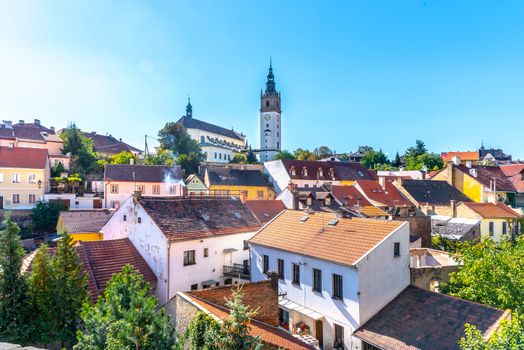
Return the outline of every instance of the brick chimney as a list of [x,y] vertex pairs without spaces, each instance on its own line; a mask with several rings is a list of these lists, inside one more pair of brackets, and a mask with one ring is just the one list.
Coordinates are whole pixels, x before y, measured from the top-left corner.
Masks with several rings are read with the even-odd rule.
[[50,129],[54,134],[55,131],[55,127],[53,126],[51,126]]
[[23,124],[25,123],[24,120],[19,120],[19,124],[21,125],[25,125]]
[[457,216],[456,205],[456,201],[454,200],[450,200],[450,210],[452,218],[456,218]]
[[381,187],[384,189],[386,188],[386,177],[384,176],[379,176],[378,180]]
[[446,179],[448,183],[452,186],[453,186],[454,181],[453,175],[454,177],[453,166],[454,168],[454,163],[452,162],[447,162],[446,171]]
[[138,200],[140,200],[142,196],[142,192],[140,191],[135,190],[134,193],[134,197]]
[[34,119],[34,124],[36,125],[40,125],[40,120],[38,119]]
[[267,275],[270,282],[271,287],[278,292],[279,278],[278,273],[274,271],[267,271],[266,274]]

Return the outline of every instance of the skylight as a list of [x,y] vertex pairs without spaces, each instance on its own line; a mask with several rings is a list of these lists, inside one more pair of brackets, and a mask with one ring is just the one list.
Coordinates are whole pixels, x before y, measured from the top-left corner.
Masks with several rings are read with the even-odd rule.
[[241,214],[238,212],[233,212],[233,213],[237,219],[240,219],[241,218]]
[[333,219],[329,221],[328,224],[329,226],[333,226],[337,225],[337,224],[339,221],[339,219]]
[[308,220],[309,218],[309,216],[305,215],[301,217],[300,220],[302,222],[304,222]]
[[205,221],[209,221],[210,218],[209,217],[207,214],[202,214],[201,216]]

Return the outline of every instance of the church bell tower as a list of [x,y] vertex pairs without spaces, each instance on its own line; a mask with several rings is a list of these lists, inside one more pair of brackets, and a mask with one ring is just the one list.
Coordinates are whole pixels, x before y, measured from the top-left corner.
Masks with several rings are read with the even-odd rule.
[[265,92],[261,92],[260,103],[261,101],[260,114],[260,151],[259,155],[261,163],[262,162],[273,160],[277,152],[281,150],[281,94],[276,90],[272,64],[270,59],[269,71],[267,77]]

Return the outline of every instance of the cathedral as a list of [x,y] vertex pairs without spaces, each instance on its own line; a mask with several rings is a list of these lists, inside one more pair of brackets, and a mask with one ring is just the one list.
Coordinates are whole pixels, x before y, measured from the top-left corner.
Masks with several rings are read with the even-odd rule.
[[271,60],[267,77],[265,92],[261,91],[260,104],[260,146],[259,157],[261,162],[273,160],[277,152],[281,150],[281,94],[276,89],[272,65]]

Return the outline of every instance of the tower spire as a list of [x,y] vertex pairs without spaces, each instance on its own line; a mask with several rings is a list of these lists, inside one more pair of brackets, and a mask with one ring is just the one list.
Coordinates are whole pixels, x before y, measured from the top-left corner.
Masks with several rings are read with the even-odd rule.
[[190,102],[190,98],[188,95],[188,103],[186,107],[186,117],[188,118],[192,118],[192,106]]
[[272,59],[270,56],[270,60],[269,71],[267,76],[266,89],[266,93],[273,94],[276,92],[275,88],[275,84],[273,71],[272,64]]

